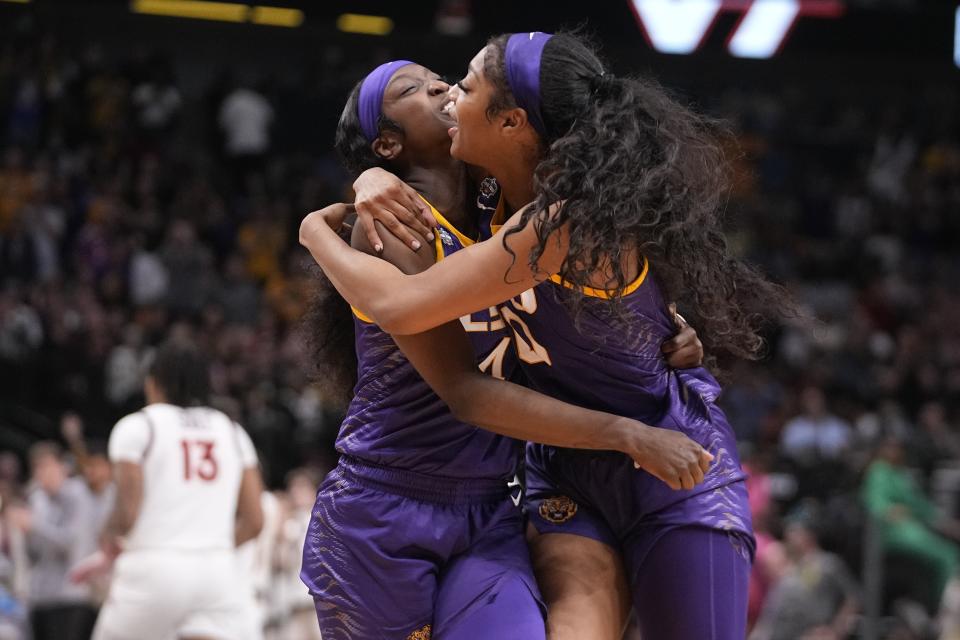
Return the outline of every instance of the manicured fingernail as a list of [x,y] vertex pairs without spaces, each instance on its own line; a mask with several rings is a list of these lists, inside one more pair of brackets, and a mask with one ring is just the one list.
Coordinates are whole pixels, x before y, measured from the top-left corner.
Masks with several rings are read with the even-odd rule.
[[378,253],[382,252],[383,248],[384,247],[380,244],[375,244],[374,247],[375,251]]
[[639,469],[641,468],[639,464],[635,462],[634,461],[634,465],[635,469]]
[[418,250],[421,246],[421,244],[419,241],[415,240],[412,242],[412,246],[414,250]]
[[426,235],[426,238],[429,240],[434,240],[434,235],[433,233],[428,231]]

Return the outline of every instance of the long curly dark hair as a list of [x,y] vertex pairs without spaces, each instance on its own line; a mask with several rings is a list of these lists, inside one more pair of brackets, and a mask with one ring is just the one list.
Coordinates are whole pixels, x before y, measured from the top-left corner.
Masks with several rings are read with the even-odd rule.
[[325,394],[339,405],[346,405],[352,396],[352,391],[357,379],[357,359],[355,345],[355,329],[350,306],[340,295],[320,268],[316,264],[311,268],[314,284],[307,310],[300,324],[300,330],[311,358],[310,376],[322,384]]
[[[314,366],[313,376],[323,380],[329,392],[339,399],[349,400],[357,375],[357,360],[354,342],[355,335],[352,314],[349,304],[341,297],[325,274],[317,267],[315,271],[315,286],[302,327]],[[362,81],[356,84],[349,95],[340,117],[335,135],[334,146],[343,164],[352,175],[356,176],[367,169],[377,166],[386,166],[386,161],[375,154],[361,127],[357,108]],[[401,126],[382,114],[378,123],[379,130],[390,129],[402,132]]]
[[[691,317],[708,352],[755,359],[763,353],[761,330],[771,314],[796,315],[795,307],[785,290],[730,254],[720,223],[728,192],[728,166],[719,143],[724,127],[679,103],[652,81],[615,77],[607,70],[593,48],[578,34],[563,33],[552,36],[543,49],[540,71],[541,110],[547,134],[541,141],[543,156],[533,176],[537,199],[522,215],[521,227],[532,222],[540,240],[528,258],[534,270],[552,233],[569,224],[569,250],[558,275],[576,287],[589,286],[597,272],[611,273],[606,287],[619,298],[629,283],[620,256],[637,248],[648,259],[667,300],[676,300]],[[483,72],[496,88],[487,114],[517,106],[506,79],[505,50],[509,34],[490,39]],[[557,214],[548,216],[548,206],[563,201]],[[574,314],[582,305],[582,295],[573,301]]]

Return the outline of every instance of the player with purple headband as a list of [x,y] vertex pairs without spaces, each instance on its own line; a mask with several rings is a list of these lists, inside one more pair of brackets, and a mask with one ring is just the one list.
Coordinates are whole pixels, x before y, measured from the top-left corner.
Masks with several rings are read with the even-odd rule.
[[524,374],[535,389],[586,407],[608,411],[687,434],[716,456],[701,485],[696,477],[677,477],[684,490],[675,493],[620,454],[531,444],[527,450],[528,512],[536,534],[531,549],[538,580],[549,607],[548,628],[551,638],[619,638],[630,603],[637,609],[644,638],[741,639],[745,635],[747,582],[753,546],[749,509],[733,433],[716,402],[721,387],[705,368],[671,372],[658,356],[659,341],[672,329],[665,299],[677,297],[696,315],[708,351],[752,358],[762,349],[759,330],[764,317],[792,306],[783,291],[728,254],[718,219],[725,192],[725,164],[710,123],[644,81],[613,77],[586,43],[574,36],[526,33],[494,38],[471,62],[468,74],[454,91],[457,126],[450,129],[453,156],[489,170],[502,187],[497,235],[412,276],[353,251],[335,236],[343,213],[330,209],[312,213],[301,224],[301,239],[344,297],[394,334],[421,331],[493,304],[524,340],[517,343]]
[[[353,312],[358,379],[352,401],[336,442],[342,458],[320,487],[304,549],[301,577],[314,596],[321,630],[327,640],[342,638],[543,638],[543,614],[524,538],[518,491],[509,486],[522,458],[522,440],[621,451],[657,474],[698,473],[709,457],[698,444],[674,431],[651,428],[634,421],[569,405],[492,376],[509,378],[516,363],[512,339],[497,309],[486,309],[422,334],[392,337],[358,311]],[[339,122],[336,144],[349,169],[358,172],[373,166],[386,166],[414,186],[439,223],[430,243],[424,237],[414,252],[391,236],[376,249],[357,231],[350,241],[355,248],[378,255],[406,273],[417,273],[471,245],[479,233],[472,178],[466,165],[450,157],[447,131],[454,123],[444,108],[448,86],[426,68],[400,59],[375,68],[352,92]],[[352,347],[341,339],[324,343],[319,360],[329,359],[328,347]],[[312,315],[332,323],[331,313]],[[342,214],[351,207],[336,205]]]

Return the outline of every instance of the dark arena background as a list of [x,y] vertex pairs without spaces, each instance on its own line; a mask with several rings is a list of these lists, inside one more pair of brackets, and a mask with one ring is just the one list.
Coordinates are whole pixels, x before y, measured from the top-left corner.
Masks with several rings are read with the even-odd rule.
[[[31,629],[32,612],[62,598],[96,610],[108,585],[75,594],[56,577],[62,555],[44,553],[33,494],[42,490],[33,450],[43,441],[59,444],[66,474],[97,496],[107,496],[110,478],[81,473],[80,459],[101,456],[114,423],[144,405],[143,378],[155,346],[171,335],[189,337],[212,362],[212,404],[242,424],[257,447],[272,510],[248,560],[267,639],[300,640],[317,637],[313,604],[299,580],[300,553],[317,485],[337,461],[333,443],[347,400],[311,361],[305,316],[319,276],[296,237],[307,212],[352,197],[350,180],[333,150],[334,130],[349,89],[376,64],[395,57],[415,60],[453,80],[463,76],[468,61],[492,35],[512,31],[581,29],[597,43],[616,74],[648,76],[733,129],[734,186],[726,217],[728,243],[789,290],[815,320],[772,327],[764,360],[725,366],[721,403],[734,427],[745,467],[758,546],[749,595],[751,639],[960,639],[960,189],[960,10],[957,0],[608,0],[596,2],[429,0],[418,2],[266,2],[262,5],[171,0],[110,1],[0,0],[0,640],[65,637]],[[100,521],[85,515],[52,523],[67,539],[90,548],[68,551],[76,559],[94,550]],[[242,123],[223,117],[223,106],[240,91],[254,104]],[[253,131],[253,151],[233,154],[231,139]]]

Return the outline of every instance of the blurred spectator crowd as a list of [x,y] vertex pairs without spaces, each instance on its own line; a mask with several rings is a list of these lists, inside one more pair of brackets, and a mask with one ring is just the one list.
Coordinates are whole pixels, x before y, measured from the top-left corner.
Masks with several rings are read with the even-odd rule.
[[84,415],[92,435],[103,438],[117,418],[142,404],[141,371],[159,337],[184,332],[206,348],[214,363],[213,383],[217,406],[244,423],[267,460],[283,465],[266,473],[275,485],[290,468],[306,462],[329,463],[329,450],[318,457],[316,442],[330,440],[337,427],[336,408],[310,380],[311,375],[298,323],[311,296],[306,254],[294,247],[301,212],[340,198],[343,179],[335,163],[295,153],[270,153],[276,112],[265,92],[225,76],[207,94],[185,98],[176,84],[169,60],[154,54],[113,61],[94,45],[75,53],[62,50],[52,38],[7,41],[0,50],[0,326],[0,401],[14,405],[3,417],[35,434],[54,433],[58,414],[70,410]]
[[[91,550],[112,489],[102,444],[115,420],[142,405],[142,374],[154,344],[171,333],[187,334],[210,354],[216,405],[243,424],[259,449],[268,485],[266,533],[245,552],[257,577],[266,626],[279,639],[308,637],[286,628],[304,611],[298,570],[300,547],[318,479],[334,461],[332,443],[344,405],[310,364],[301,322],[315,278],[308,257],[295,242],[302,214],[344,196],[350,184],[329,147],[337,112],[362,67],[345,68],[333,54],[299,88],[222,73],[201,90],[185,91],[168,57],[137,53],[113,58],[95,46],[71,50],[51,36],[28,33],[0,41],[0,467],[0,640],[27,638],[31,612],[37,637],[46,637],[36,614],[52,607],[95,607],[103,590],[71,587],[65,576],[71,562]],[[769,355],[763,362],[734,364],[727,370],[723,403],[742,445],[759,545],[749,604],[754,640],[859,637],[870,601],[879,601],[881,638],[959,637],[960,589],[953,584],[960,559],[960,200],[960,96],[954,87],[922,85],[894,95],[834,87],[821,93],[790,85],[774,90],[682,86],[703,108],[732,122],[738,138],[729,238],[737,250],[788,286],[815,319],[772,329]],[[312,150],[297,142],[297,131],[322,141]],[[881,568],[878,580],[867,579],[874,564]],[[53,440],[73,450],[64,456]]]
[[[71,566],[94,550],[113,495],[104,443],[114,422],[143,405],[143,373],[155,345],[170,334],[182,334],[203,347],[212,362],[213,404],[242,423],[258,446],[270,492],[263,497],[268,522],[260,539],[241,552],[250,565],[269,638],[311,638],[316,627],[312,603],[298,579],[301,549],[317,484],[333,460],[332,444],[345,401],[331,397],[310,367],[299,322],[312,293],[307,258],[295,242],[301,212],[341,198],[343,178],[336,164],[324,158],[276,151],[278,89],[222,77],[203,95],[183,96],[168,59],[153,54],[113,60],[96,46],[68,51],[53,38],[26,33],[0,41],[0,639],[30,638],[68,639],[62,628],[75,628],[83,639],[106,589],[72,584],[66,577]],[[81,415],[87,458],[66,451]]]

